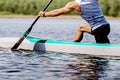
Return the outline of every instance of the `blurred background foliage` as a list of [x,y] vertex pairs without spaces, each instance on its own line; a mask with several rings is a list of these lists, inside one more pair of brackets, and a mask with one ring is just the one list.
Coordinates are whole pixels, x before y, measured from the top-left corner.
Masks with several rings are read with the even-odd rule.
[[[0,15],[6,15],[15,14],[30,15],[37,15],[39,11],[43,9],[43,8],[47,3],[49,0],[0,0]],[[104,14],[105,15],[107,16],[120,17],[120,0],[99,0],[101,5],[102,10]],[[49,6],[47,10],[49,10],[47,11],[62,7],[68,2],[70,1],[74,1],[72,0],[53,0],[52,4]],[[70,15],[74,15],[76,13],[70,13]]]

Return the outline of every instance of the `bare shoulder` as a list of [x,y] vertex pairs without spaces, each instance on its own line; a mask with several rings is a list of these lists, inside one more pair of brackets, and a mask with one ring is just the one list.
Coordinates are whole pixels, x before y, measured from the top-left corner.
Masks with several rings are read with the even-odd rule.
[[74,12],[80,13],[81,11],[80,5],[75,1],[73,1],[66,4],[68,5],[64,6],[69,9],[76,11]]
[[70,1],[72,2],[67,3],[66,7],[74,8],[80,5],[75,1]]

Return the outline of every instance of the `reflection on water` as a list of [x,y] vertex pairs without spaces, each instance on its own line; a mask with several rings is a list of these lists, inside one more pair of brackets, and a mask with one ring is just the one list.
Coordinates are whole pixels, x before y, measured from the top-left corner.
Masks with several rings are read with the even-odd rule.
[[107,59],[98,57],[87,56],[83,55],[85,56],[79,55],[77,55],[76,58],[76,64],[72,65],[68,65],[68,69],[73,69],[77,72],[71,74],[70,76],[72,76],[70,80],[80,80],[78,79],[85,80],[98,80],[101,78],[99,77],[104,77],[105,76],[104,73],[104,69],[105,71],[107,66],[108,60]]
[[[120,58],[107,57],[87,55],[74,54],[70,54],[50,52],[27,52],[22,51],[18,52],[16,51],[14,52],[0,49],[0,80],[120,80]],[[78,19],[40,19],[34,27],[30,35],[32,35],[41,37],[49,39],[61,40],[72,41],[75,31],[77,27],[80,23],[84,22]],[[3,37],[16,37],[21,36],[24,32],[34,20],[35,19],[29,18],[24,18],[26,19],[18,18],[0,18],[0,36]],[[120,30],[119,24],[120,26],[119,20],[108,20],[111,24],[111,32],[109,36],[109,37],[112,43],[120,43],[120,34],[119,30]],[[94,42],[94,41],[93,37],[89,36],[90,35],[85,34],[86,37],[82,40],[85,42]]]
[[40,78],[39,80],[77,80],[113,80],[117,78],[119,80],[120,70],[119,65],[120,67],[120,63],[119,59],[117,60],[110,58],[111,57],[107,58],[101,56],[99,57],[90,55],[70,54],[57,53],[49,52],[15,52],[4,51],[4,54],[1,50],[0,55],[0,79],[5,80],[17,80],[21,79],[21,75],[22,76],[22,80],[38,80],[38,78]]

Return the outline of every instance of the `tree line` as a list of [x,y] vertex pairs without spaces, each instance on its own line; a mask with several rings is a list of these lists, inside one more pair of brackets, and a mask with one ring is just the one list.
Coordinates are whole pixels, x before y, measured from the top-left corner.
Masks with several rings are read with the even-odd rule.
[[[31,15],[37,15],[40,10],[42,10],[45,5],[50,0],[0,0],[0,14],[6,15],[15,14]],[[100,2],[103,13],[108,16],[120,17],[120,0],[99,0]],[[49,10],[47,11],[51,10],[62,7],[68,2],[70,1],[74,1],[72,0],[53,0],[53,1],[50,6],[49,6],[47,10]],[[69,14],[73,14],[75,13],[71,13]]]

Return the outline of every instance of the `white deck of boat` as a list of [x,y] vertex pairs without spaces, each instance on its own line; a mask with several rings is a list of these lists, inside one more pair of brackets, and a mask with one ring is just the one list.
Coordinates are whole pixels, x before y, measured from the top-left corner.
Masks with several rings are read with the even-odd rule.
[[[4,37],[0,38],[0,48],[2,48],[11,49],[13,46],[19,39],[18,37],[14,38],[16,37],[10,38],[12,37]],[[18,48],[18,49],[22,49],[33,50],[34,48],[34,43],[30,43],[29,41],[25,39]]]
[[[109,47],[99,46],[87,46],[81,45],[83,46],[78,45],[74,45],[66,44],[62,45],[64,44],[59,44],[55,43],[57,44],[47,43],[32,43],[25,39],[19,47],[18,49],[34,50],[38,50],[49,51],[67,53],[78,53],[82,54],[97,55],[101,55],[116,56],[120,56],[120,47],[111,47],[107,46]],[[0,47],[2,48],[6,48],[10,49],[16,42],[19,38],[0,38]]]

